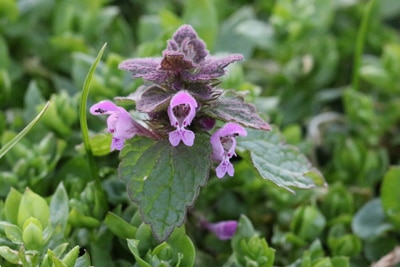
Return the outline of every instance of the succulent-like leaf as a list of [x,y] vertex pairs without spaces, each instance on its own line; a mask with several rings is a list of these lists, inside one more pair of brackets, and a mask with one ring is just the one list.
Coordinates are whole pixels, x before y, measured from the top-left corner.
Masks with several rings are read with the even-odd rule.
[[128,192],[131,199],[137,203],[144,221],[150,225],[157,239],[162,240],[166,240],[173,230],[182,224],[185,218],[187,208],[192,206],[199,193],[199,189],[206,184],[209,175],[211,146],[207,134],[197,134],[194,145],[190,147],[181,144],[175,147],[171,146],[168,140],[162,140],[158,141],[137,136],[126,142],[125,146],[120,155],[121,161],[119,168],[119,176],[126,183]]

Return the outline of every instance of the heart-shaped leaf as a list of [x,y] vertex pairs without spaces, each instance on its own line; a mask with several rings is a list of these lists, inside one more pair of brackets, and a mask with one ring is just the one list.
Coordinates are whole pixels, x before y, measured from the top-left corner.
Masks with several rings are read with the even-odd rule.
[[187,208],[193,204],[198,195],[200,187],[205,185],[209,176],[211,147],[208,134],[197,134],[195,140],[194,145],[190,147],[183,145],[182,143],[175,147],[170,144],[168,140],[160,140],[158,141],[143,137],[138,136],[126,142],[124,148],[120,153],[121,161],[119,168],[119,176],[126,183],[128,193],[131,199],[138,204],[144,222],[150,224],[156,238],[161,241],[166,240],[173,230],[184,222]]

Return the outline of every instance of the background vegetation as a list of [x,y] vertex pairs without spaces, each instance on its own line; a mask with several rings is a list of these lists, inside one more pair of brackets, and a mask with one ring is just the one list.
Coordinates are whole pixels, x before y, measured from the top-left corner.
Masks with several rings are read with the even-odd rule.
[[[0,140],[3,147],[34,118],[49,100],[50,104],[45,115],[29,134],[0,159],[0,266],[51,266],[173,266],[179,266],[178,251],[190,258],[195,256],[195,266],[328,266],[369,266],[398,247],[400,243],[400,37],[399,30],[400,2],[396,0],[254,0],[120,1],[96,0],[1,0],[0,6]],[[127,95],[135,90],[142,81],[130,79],[129,74],[117,69],[117,65],[126,58],[158,56],[173,32],[183,23],[192,24],[212,54],[241,52],[247,60],[229,68],[229,73],[223,80],[223,87],[248,92],[246,99],[257,106],[259,113],[281,129],[288,143],[297,146],[323,174],[329,186],[306,190],[296,190],[294,194],[260,180],[245,161],[237,160],[235,177],[221,180],[212,178],[201,192],[196,205],[187,216],[186,234],[178,232],[165,249],[152,240],[150,231],[141,221],[117,176],[118,153],[109,153],[110,136],[104,133],[105,122],[89,115],[88,120],[100,180],[96,180],[90,171],[81,136],[78,105],[84,80],[101,47],[107,42],[107,47],[94,75],[89,96],[89,104],[108,98]],[[238,240],[221,241],[199,226],[199,217],[210,221],[241,220],[238,236],[248,237],[246,242]],[[166,259],[171,265],[157,265],[159,259]],[[183,259],[180,266],[186,266]]]

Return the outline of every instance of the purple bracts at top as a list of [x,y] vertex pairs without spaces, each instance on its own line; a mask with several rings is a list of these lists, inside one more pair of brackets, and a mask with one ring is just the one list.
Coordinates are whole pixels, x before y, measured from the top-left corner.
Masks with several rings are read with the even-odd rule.
[[191,82],[200,81],[205,81],[217,78],[225,74],[224,68],[232,63],[243,59],[242,54],[234,54],[223,57],[217,57],[209,56],[209,52],[206,49],[205,43],[199,38],[193,28],[189,25],[184,25],[179,28],[168,42],[167,49],[163,51],[163,58],[147,58],[129,59],[122,62],[119,66],[120,69],[132,72],[134,78],[140,78],[160,84],[168,83],[172,84],[178,80],[183,80]]

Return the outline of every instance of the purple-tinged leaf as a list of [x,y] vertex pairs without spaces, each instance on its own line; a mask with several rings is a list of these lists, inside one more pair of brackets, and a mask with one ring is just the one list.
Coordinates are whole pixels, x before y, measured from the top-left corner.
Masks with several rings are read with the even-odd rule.
[[131,199],[137,203],[144,222],[150,224],[153,232],[159,241],[166,240],[173,230],[183,224],[186,216],[186,212],[187,208],[193,205],[199,193],[200,188],[206,184],[208,177],[211,164],[210,160],[211,146],[208,135],[204,134],[197,134],[194,145],[190,147],[181,144],[176,147],[171,146],[168,140],[157,141],[139,136],[127,141],[123,149],[120,154],[121,162],[119,166],[119,177],[126,184],[128,193]]
[[158,111],[161,109],[166,109],[168,106],[169,101],[171,97],[171,93],[162,88],[157,86],[152,86],[154,87],[147,88],[142,94],[139,100],[137,100],[137,107],[136,105],[137,110],[141,112],[148,113]]
[[251,104],[244,102],[243,96],[238,95],[234,90],[228,90],[223,94],[214,102],[206,109],[204,109],[204,112],[211,117],[225,121],[230,121],[238,123],[246,127],[257,129],[266,130],[270,130],[270,125],[266,122],[257,114],[255,106]]
[[215,57],[213,56],[207,57],[205,61],[201,63],[201,65],[198,70],[195,74],[189,74],[187,78],[193,80],[209,80],[217,78],[225,74],[225,68],[230,64],[234,62],[243,60],[243,55],[239,54],[233,54],[223,57]]

